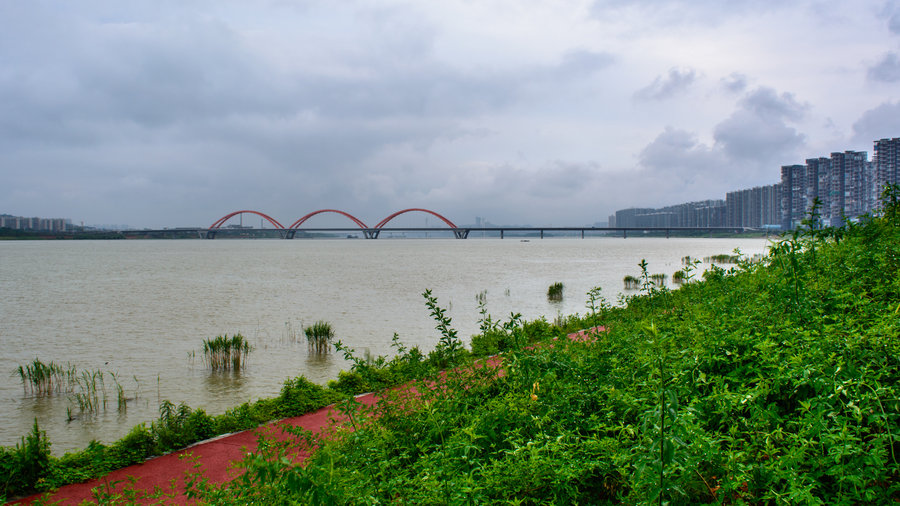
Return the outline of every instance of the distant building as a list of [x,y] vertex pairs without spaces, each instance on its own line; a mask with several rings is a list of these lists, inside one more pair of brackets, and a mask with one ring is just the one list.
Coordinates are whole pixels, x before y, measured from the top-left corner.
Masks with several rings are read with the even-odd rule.
[[725,225],[732,227],[755,228],[769,228],[773,225],[780,228],[782,217],[782,184],[774,184],[726,193],[726,216]]
[[60,232],[65,231],[71,228],[71,221],[67,219],[57,218],[51,219],[35,217],[23,217],[4,214],[0,216],[0,228],[8,228],[16,230],[24,230],[45,231]]
[[874,171],[876,181],[873,198],[874,203],[873,207],[877,206],[881,192],[885,185],[890,184],[900,184],[900,138],[894,138],[888,139],[886,138],[875,141],[874,146]]
[[829,157],[808,158],[805,164],[785,165],[781,167],[781,183],[727,192],[725,201],[714,200],[681,204],[658,209],[646,208],[632,208],[618,211],[609,218],[611,226],[624,227],[729,227],[794,229],[811,217],[814,204],[818,201],[817,215],[818,225],[840,226],[846,220],[854,221],[877,210],[882,189],[887,184],[900,184],[900,138],[885,138],[874,142],[874,159],[870,162],[866,151],[832,152]]
[[625,228],[662,227],[680,228],[685,227],[695,228],[700,227],[717,227],[724,226],[725,214],[725,202],[721,200],[706,200],[675,205],[657,209],[651,208],[633,208],[617,211],[615,216],[610,216],[610,226]]

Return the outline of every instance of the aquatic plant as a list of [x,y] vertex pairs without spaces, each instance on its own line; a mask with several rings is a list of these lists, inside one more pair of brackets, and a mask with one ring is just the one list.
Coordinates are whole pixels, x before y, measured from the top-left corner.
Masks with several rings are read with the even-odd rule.
[[211,371],[239,371],[246,367],[247,358],[252,349],[247,340],[239,332],[229,338],[226,334],[203,340],[203,347],[204,359]]
[[625,290],[635,290],[640,288],[641,282],[640,278],[630,275],[626,275],[623,279],[624,285]]
[[308,327],[304,328],[304,332],[307,337],[309,351],[317,355],[326,354],[329,352],[330,342],[334,338],[335,334],[331,324],[325,321],[320,320]]
[[563,298],[563,294],[564,286],[562,282],[557,282],[552,284],[548,287],[547,296],[548,300],[552,302],[560,302]]
[[[103,372],[99,370],[82,370],[80,374],[75,377],[76,390],[71,398],[78,406],[81,414],[94,415],[107,408],[107,395]],[[71,420],[72,416],[70,412],[68,416]]]
[[704,262],[709,263],[736,264],[740,259],[740,255],[719,254],[715,255],[704,257]]
[[39,396],[45,396],[61,392],[69,391],[75,373],[74,366],[68,365],[64,367],[53,362],[45,363],[36,357],[30,364],[19,365],[13,374],[17,374],[22,381],[24,393]]

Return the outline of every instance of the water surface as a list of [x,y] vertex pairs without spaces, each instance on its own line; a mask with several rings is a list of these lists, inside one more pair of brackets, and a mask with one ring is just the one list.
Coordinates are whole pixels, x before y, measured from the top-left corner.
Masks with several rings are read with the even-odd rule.
[[[598,285],[612,302],[622,290],[622,276],[639,274],[638,262],[645,257],[652,273],[672,274],[681,267],[681,258],[729,253],[736,247],[749,254],[764,252],[766,239],[631,238],[490,239],[259,240],[0,241],[0,394],[5,408],[0,412],[0,445],[13,445],[30,429],[35,417],[51,438],[54,454],[85,446],[91,439],[113,442],[138,423],[155,420],[160,400],[180,401],[215,415],[245,401],[277,395],[283,381],[298,374],[323,384],[348,365],[335,354],[320,360],[309,356],[301,326],[320,320],[331,322],[339,339],[360,353],[389,354],[391,338],[396,331],[404,343],[430,350],[439,339],[421,293],[430,288],[465,340],[478,329],[477,293],[486,290],[488,309],[496,320],[516,311],[531,319],[585,311],[586,291]],[[66,394],[45,398],[26,397],[14,370],[35,358],[115,373],[129,397],[137,396],[124,414],[117,411],[112,382],[106,382],[110,398],[107,413],[66,423],[66,408],[78,409]],[[208,373],[199,354],[204,338],[240,332],[255,346],[248,369],[241,375]],[[546,290],[554,282],[563,282],[566,295],[561,303],[547,302]]]

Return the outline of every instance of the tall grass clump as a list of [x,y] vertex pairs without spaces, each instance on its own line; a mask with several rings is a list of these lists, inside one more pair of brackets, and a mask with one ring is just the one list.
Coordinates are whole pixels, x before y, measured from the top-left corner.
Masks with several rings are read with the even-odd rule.
[[740,255],[720,254],[704,257],[704,262],[709,263],[730,264],[734,264],[738,263],[740,259]]
[[102,411],[106,410],[108,398],[103,373],[99,370],[82,370],[80,374],[75,378],[76,388],[72,397],[77,404],[81,413],[89,415],[95,415]]
[[640,289],[641,285],[641,279],[632,275],[627,275],[623,278],[624,288],[627,290],[635,290]]
[[309,352],[318,355],[326,354],[329,352],[330,344],[335,335],[332,325],[328,322],[319,320],[312,325],[304,328],[304,332],[307,338]]
[[203,340],[203,349],[204,359],[211,371],[231,371],[238,372],[246,367],[247,359],[252,349],[247,340],[239,333],[233,335],[229,338],[227,334]]
[[64,367],[53,362],[45,363],[36,357],[30,364],[19,365],[13,373],[20,377],[26,395],[45,396],[70,390],[75,373],[74,366],[68,365]]
[[562,282],[555,282],[548,287],[547,296],[548,300],[552,302],[559,302],[563,300],[563,296],[564,286]]

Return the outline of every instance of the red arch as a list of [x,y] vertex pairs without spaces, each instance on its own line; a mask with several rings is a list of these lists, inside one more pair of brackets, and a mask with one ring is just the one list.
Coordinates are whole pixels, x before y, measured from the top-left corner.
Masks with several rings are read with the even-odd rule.
[[318,214],[328,212],[340,214],[348,218],[358,225],[362,229],[367,229],[368,227],[360,220],[346,212],[334,209],[322,209],[308,214],[299,219],[290,225],[289,229],[296,229],[306,221],[310,218]]
[[278,229],[284,229],[284,226],[279,223],[278,221],[263,213],[252,210],[241,210],[230,213],[213,223],[209,228],[209,230],[219,229],[224,223],[234,216],[244,213],[249,213],[257,215],[267,220]]
[[379,229],[383,227],[390,221],[394,218],[402,214],[409,212],[416,211],[428,213],[440,219],[445,223],[452,229],[457,229],[458,227],[452,222],[443,216],[433,211],[427,209],[419,208],[411,208],[396,212],[387,217],[380,222],[375,226],[375,229]]

